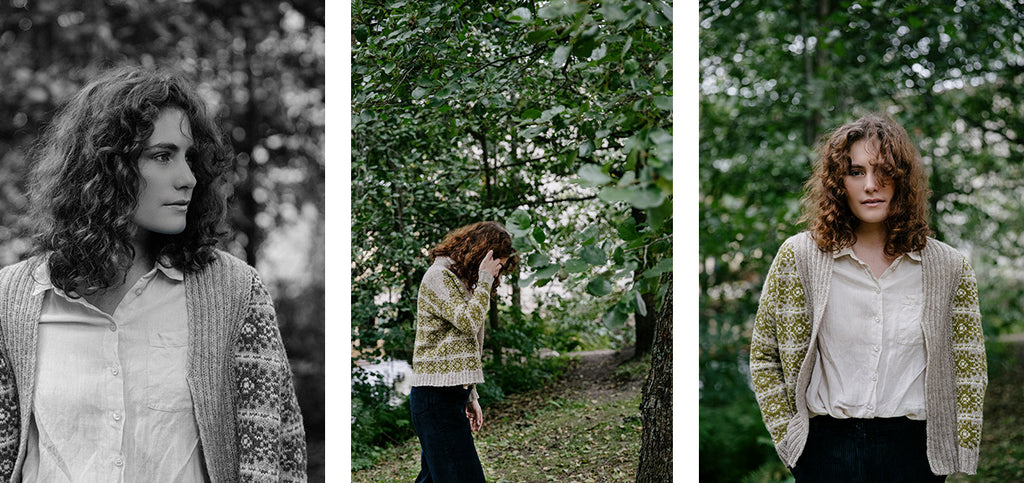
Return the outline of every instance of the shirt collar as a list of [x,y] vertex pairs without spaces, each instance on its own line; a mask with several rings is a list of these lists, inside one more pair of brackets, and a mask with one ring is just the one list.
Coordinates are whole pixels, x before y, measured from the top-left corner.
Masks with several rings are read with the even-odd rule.
[[[833,252],[833,258],[837,259],[843,256],[849,256],[854,257],[854,252],[852,246],[848,246],[840,250]],[[908,252],[905,254],[912,259],[918,262],[922,261],[920,249],[915,251]]]
[[[38,265],[33,273],[33,277],[35,285],[32,291],[32,295],[37,295],[51,289],[58,290],[52,284],[50,277],[48,263],[48,258],[44,258],[42,262]],[[180,282],[184,280],[184,275],[182,271],[173,267],[168,267],[159,262],[155,263],[154,270],[159,272],[168,278],[175,281]],[[144,276],[154,273],[152,270]]]

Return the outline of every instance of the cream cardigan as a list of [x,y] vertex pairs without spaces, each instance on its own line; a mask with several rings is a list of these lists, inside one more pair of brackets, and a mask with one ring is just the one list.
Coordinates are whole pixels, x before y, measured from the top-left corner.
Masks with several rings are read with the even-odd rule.
[[[216,259],[200,271],[185,274],[186,307],[188,314],[188,365],[186,379],[191,392],[207,474],[213,482],[257,481],[306,481],[306,451],[302,419],[292,385],[292,375],[278,328],[272,300],[254,269],[238,259],[218,251]],[[35,375],[37,331],[43,293],[32,295],[32,272],[44,258],[36,257],[0,270],[0,479],[17,482],[26,451]]]
[[[927,414],[927,454],[932,472],[940,475],[958,472],[975,474],[982,427],[982,408],[987,379],[984,339],[978,306],[977,286],[973,270],[964,256],[950,246],[929,238],[921,253],[924,297],[922,318],[927,360],[925,391]],[[807,232],[790,237],[779,250],[766,278],[751,337],[750,366],[753,387],[765,423],[782,461],[791,468],[797,463],[807,439],[809,417],[806,402],[806,393],[817,350],[816,338],[828,298],[834,259],[831,253],[822,253]]]

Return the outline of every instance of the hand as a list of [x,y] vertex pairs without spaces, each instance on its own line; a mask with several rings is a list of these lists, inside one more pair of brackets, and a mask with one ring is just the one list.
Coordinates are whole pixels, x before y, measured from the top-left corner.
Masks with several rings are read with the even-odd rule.
[[475,400],[466,405],[466,415],[470,422],[472,432],[473,431],[477,431],[481,429],[483,422],[482,410],[477,400]]
[[502,260],[493,258],[493,250],[489,250],[481,262],[479,269],[485,271],[491,274],[496,279],[502,267]]

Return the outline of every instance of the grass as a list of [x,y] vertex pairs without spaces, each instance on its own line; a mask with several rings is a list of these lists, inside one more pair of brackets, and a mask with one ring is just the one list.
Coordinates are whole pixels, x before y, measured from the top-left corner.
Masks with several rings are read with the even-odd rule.
[[[593,398],[585,392],[560,391],[557,385],[510,397],[491,407],[484,408],[484,428],[473,435],[488,482],[604,482],[635,481],[640,445],[641,425],[639,417],[640,391],[626,388]],[[374,467],[351,474],[354,482],[378,482],[413,481],[419,470],[419,443],[415,440],[383,451],[380,461]]]

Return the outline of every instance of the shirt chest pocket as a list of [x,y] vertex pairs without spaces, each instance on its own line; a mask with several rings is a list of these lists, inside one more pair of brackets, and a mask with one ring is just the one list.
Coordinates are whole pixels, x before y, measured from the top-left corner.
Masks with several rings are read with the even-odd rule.
[[904,295],[898,304],[896,321],[894,320],[896,332],[895,338],[897,343],[907,345],[922,344],[924,339],[923,337],[922,318],[922,304],[921,297],[916,295]]
[[188,344],[188,333],[186,329],[149,333],[147,365],[146,397],[147,407],[155,410],[173,412],[189,410],[192,406],[192,401],[186,380]]

